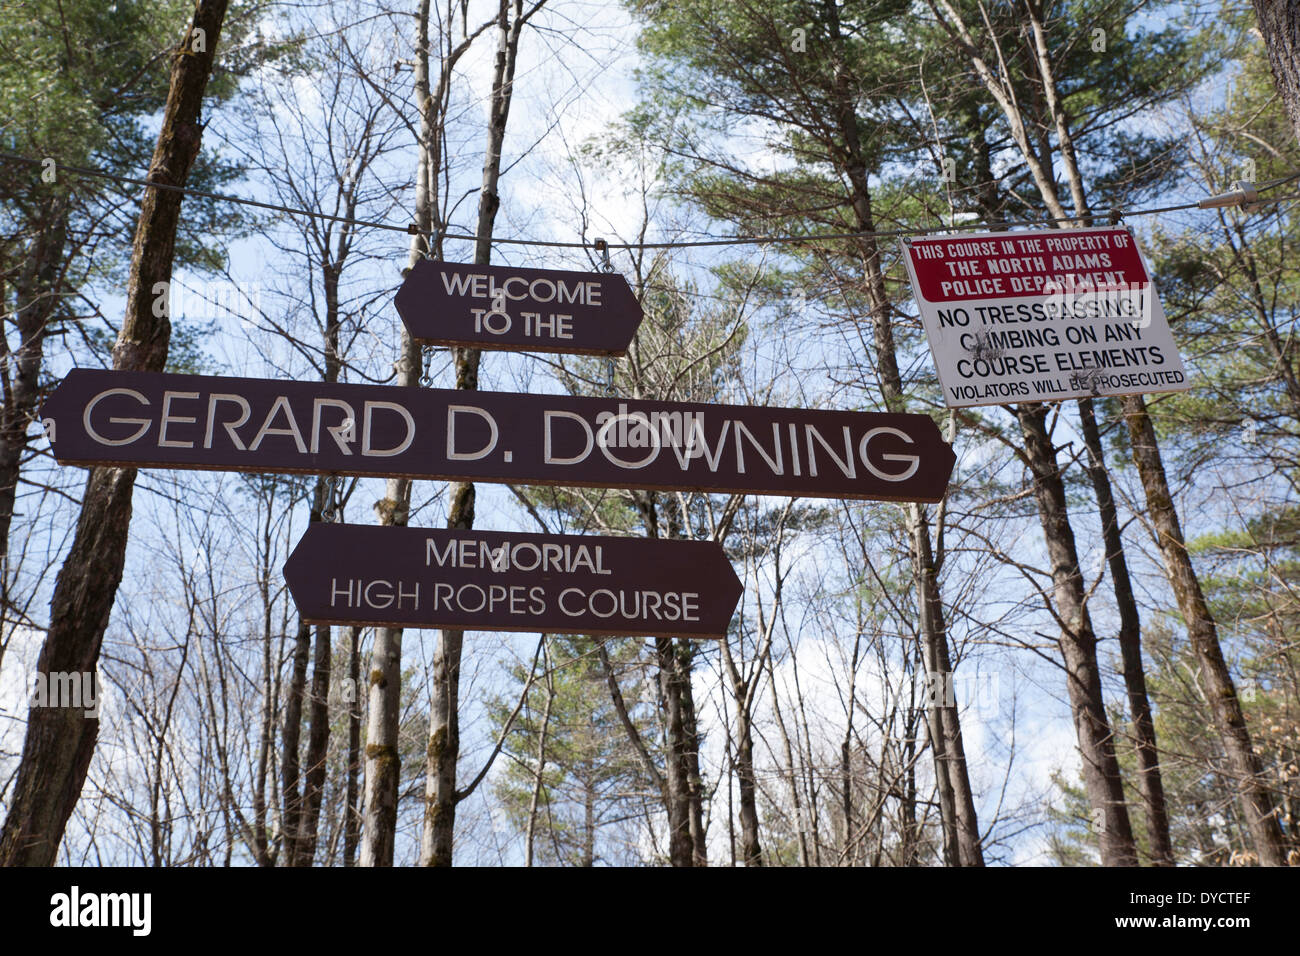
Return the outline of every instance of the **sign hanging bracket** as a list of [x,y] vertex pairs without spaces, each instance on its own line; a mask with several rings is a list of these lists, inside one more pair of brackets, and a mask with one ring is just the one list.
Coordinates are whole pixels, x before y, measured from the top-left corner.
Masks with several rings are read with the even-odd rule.
[[[614,274],[614,269],[610,257],[609,245],[607,240],[603,238],[594,238],[593,247],[601,256],[601,271],[606,274]],[[607,397],[616,397],[615,378],[615,365],[613,357],[606,357],[606,380],[605,384]]]
[[343,522],[341,495],[339,491],[343,481],[342,477],[336,474],[323,475],[324,499],[321,515],[321,520],[326,523]]

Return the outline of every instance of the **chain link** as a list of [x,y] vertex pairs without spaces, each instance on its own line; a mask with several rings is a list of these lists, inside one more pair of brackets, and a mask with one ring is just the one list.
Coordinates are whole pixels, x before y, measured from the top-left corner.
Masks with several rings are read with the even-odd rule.
[[421,358],[422,371],[419,382],[422,387],[429,388],[433,386],[433,378],[431,372],[432,358],[434,351],[433,346],[423,346]]
[[[593,242],[593,247],[601,256],[601,271],[606,274],[611,274],[615,271],[611,261],[608,241],[603,238],[595,238]],[[606,375],[605,390],[608,397],[616,397],[617,393],[615,385],[615,363],[613,357],[607,357],[605,371]]]
[[342,477],[335,475],[327,475],[323,477],[324,494],[325,498],[321,513],[321,521],[328,523],[343,522],[342,506],[339,493],[343,481]]
[[[429,389],[433,384],[433,378],[431,372],[432,358],[434,351],[432,346],[424,345],[421,350],[421,374],[419,378],[419,385]],[[432,233],[426,237],[423,245],[422,258],[427,261],[434,261],[434,255],[437,245],[441,238],[442,228],[441,224],[435,223]]]

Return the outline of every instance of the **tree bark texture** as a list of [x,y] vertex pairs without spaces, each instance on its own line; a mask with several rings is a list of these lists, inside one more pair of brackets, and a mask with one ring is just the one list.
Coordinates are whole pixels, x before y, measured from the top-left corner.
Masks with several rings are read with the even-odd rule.
[[1286,856],[1273,798],[1264,780],[1261,762],[1256,754],[1233,681],[1218,642],[1216,623],[1207,603],[1188,552],[1159,451],[1156,434],[1142,396],[1130,396],[1123,399],[1124,413],[1129,429],[1132,452],[1144,488],[1150,517],[1171,586],[1186,626],[1188,638],[1201,669],[1201,677],[1218,732],[1221,736],[1241,805],[1261,865],[1285,866]]
[[1259,26],[1267,52],[1275,84],[1284,108],[1292,123],[1296,138],[1300,143],[1300,0],[1252,0]]
[[[96,467],[89,472],[74,540],[57,578],[51,605],[50,625],[38,663],[38,671],[94,672],[123,570],[136,470]],[[49,865],[54,862],[66,823],[80,794],[97,739],[99,721],[76,708],[31,708],[19,772],[0,842],[0,863],[11,865]],[[134,239],[125,317],[113,351],[113,368],[128,371],[162,371],[167,359],[171,328],[168,316],[154,314],[158,283],[170,283],[182,194],[168,190],[145,189]],[[149,173],[149,181],[183,187],[201,146],[201,108],[227,7],[227,0],[198,0],[190,25],[173,56],[167,99]],[[205,38],[200,51],[191,39],[200,34]]]
[[1138,787],[1143,802],[1151,863],[1156,866],[1175,866],[1154,724],[1146,684],[1141,649],[1141,622],[1124,551],[1119,519],[1105,459],[1105,453],[1092,399],[1083,399],[1078,402],[1082,432],[1089,459],[1088,469],[1098,504],[1107,561],[1120,619],[1118,637],[1124,678],[1133,726],[1134,745],[1138,769]]
[[344,845],[343,860],[345,868],[356,866],[360,838],[361,810],[359,804],[361,757],[361,719],[360,644],[362,628],[353,625],[349,630],[348,672],[352,690],[352,699],[348,702],[348,725],[347,774],[344,813]]
[[1114,747],[1114,740],[1103,698],[1096,646],[1097,642],[1086,603],[1084,579],[1078,561],[1076,543],[1069,520],[1065,488],[1046,423],[1049,408],[1040,404],[1023,404],[1016,407],[1051,566],[1054,607],[1060,630],[1060,644],[1065,666],[1070,703],[1082,760],[1085,785],[1094,814],[1093,827],[1097,836],[1103,866],[1136,866],[1138,862]]

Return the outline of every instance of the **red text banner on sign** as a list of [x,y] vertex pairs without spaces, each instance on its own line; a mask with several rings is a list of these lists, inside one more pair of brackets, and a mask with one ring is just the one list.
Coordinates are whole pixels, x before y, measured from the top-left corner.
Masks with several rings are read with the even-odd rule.
[[1055,230],[1050,235],[1034,234],[987,237],[916,239],[905,246],[921,292],[929,302],[950,302],[1003,297],[1048,296],[1091,290],[1104,291],[1141,286],[1150,280],[1136,245],[1125,228],[1087,231]]

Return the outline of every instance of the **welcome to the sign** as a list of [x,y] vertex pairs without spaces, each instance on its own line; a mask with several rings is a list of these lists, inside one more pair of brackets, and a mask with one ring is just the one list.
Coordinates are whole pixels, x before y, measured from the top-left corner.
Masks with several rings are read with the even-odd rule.
[[409,271],[393,303],[411,335],[422,342],[480,348],[609,355],[624,355],[644,315],[626,280],[616,273],[589,273],[453,263],[422,259]]

